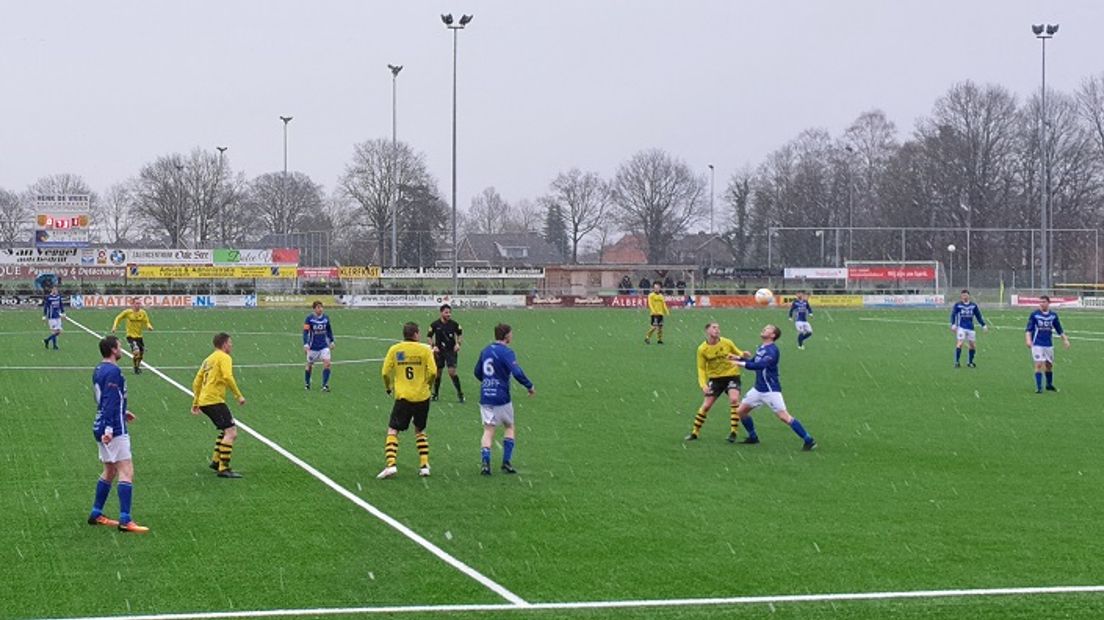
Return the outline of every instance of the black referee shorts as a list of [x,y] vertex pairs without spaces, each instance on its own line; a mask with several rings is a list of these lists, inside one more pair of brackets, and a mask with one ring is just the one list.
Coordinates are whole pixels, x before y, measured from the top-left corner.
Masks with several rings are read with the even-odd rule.
[[439,369],[442,368],[457,368],[458,353],[454,350],[449,350],[441,349],[435,356],[435,361]]
[[225,430],[236,425],[235,421],[227,404],[224,402],[204,406],[200,406],[200,410],[209,418],[219,430]]
[[394,403],[389,422],[389,427],[398,431],[406,431],[409,427],[412,420],[416,429],[425,429],[426,427],[430,403],[428,399],[423,401],[413,402],[403,399],[397,399]]

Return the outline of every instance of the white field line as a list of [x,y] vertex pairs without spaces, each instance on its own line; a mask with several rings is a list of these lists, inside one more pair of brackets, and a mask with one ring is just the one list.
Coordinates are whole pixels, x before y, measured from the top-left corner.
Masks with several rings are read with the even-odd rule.
[[[77,370],[89,371],[93,370],[95,366],[0,366],[0,371]],[[234,368],[266,368],[289,367],[303,367],[305,362],[296,362],[293,363],[234,364]],[[331,362],[332,365],[365,364],[364,363],[382,362],[385,358],[365,358],[349,360],[336,360]],[[199,366],[157,366],[161,370],[197,370]],[[145,366],[150,367],[144,361]]]
[[[950,322],[925,321],[871,317],[860,317],[860,321],[892,323],[902,324],[925,325],[941,325],[946,327],[949,332]],[[1069,335],[1071,340],[1078,340],[1100,342],[1104,342],[1104,338],[1097,338],[1075,335],[1073,334],[1087,334],[1100,336],[1104,336],[1104,332],[1077,330],[1066,330],[1066,334]],[[992,329],[997,330],[1012,330],[1023,331],[1023,328],[1017,326],[997,325],[990,324]]]
[[[234,331],[232,335],[271,336],[280,336],[300,338],[302,333],[291,330],[284,332],[267,332],[263,331],[245,332]],[[347,339],[358,340],[369,340],[389,342],[399,342],[399,339],[373,336],[341,334],[335,340]],[[156,330],[157,333],[180,334],[200,334],[211,335],[211,331],[197,330]]]
[[[281,446],[235,418],[237,426],[341,495],[427,550],[440,559],[510,602],[512,606],[525,607],[529,605],[525,600],[440,548],[411,529],[364,500]],[[143,366],[189,396],[195,396],[191,390],[165,374],[160,370],[143,362]],[[97,338],[104,337],[69,317],[74,325]],[[123,349],[128,356],[131,354]]]
[[256,618],[302,616],[323,616],[373,614],[432,613],[446,614],[459,612],[516,611],[527,613],[536,610],[630,609],[807,603],[853,601],[983,597],[1004,596],[1029,596],[1067,594],[1104,593],[1104,585],[1090,586],[1067,586],[876,592],[757,596],[718,598],[567,602],[555,603],[534,603],[523,606],[501,604],[433,605],[375,607],[315,608],[135,615],[74,618],[67,620],[210,620],[228,618]]

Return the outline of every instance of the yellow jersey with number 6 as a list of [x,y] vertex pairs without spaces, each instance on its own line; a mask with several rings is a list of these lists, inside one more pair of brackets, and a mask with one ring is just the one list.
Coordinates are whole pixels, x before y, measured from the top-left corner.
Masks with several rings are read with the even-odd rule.
[[395,398],[412,402],[420,402],[430,399],[430,387],[434,381],[438,371],[431,348],[427,345],[416,341],[404,341],[389,347],[381,372],[385,386],[388,390],[392,390]]

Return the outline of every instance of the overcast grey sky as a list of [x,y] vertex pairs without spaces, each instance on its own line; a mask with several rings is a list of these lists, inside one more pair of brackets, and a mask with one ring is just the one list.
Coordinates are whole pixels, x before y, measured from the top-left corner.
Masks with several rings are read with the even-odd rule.
[[282,115],[290,115],[289,168],[307,173],[330,191],[351,156],[353,143],[391,134],[391,78],[387,63],[404,64],[399,80],[399,137],[424,153],[446,199],[450,184],[452,39],[438,17],[441,12],[474,13],[474,20],[460,35],[459,104],[459,202],[462,209],[486,186],[493,185],[510,201],[541,195],[556,172],[575,166],[611,175],[619,163],[641,148],[662,147],[705,174],[708,163],[716,164],[718,193],[731,172],[760,158],[807,127],[825,127],[836,135],[864,110],[882,108],[906,135],[950,84],[965,79],[1003,84],[1022,97],[1038,87],[1040,52],[1028,26],[1044,21],[1061,23],[1061,30],[1048,47],[1048,81],[1054,88],[1072,91],[1087,74],[1104,71],[1104,2],[1093,0],[1050,2],[1021,0],[641,1],[425,1],[129,0],[5,1],[0,29],[0,187],[20,191],[41,176],[69,171],[83,176],[99,191],[136,174],[142,165],[160,155],[225,145],[232,165],[251,177],[282,168]]

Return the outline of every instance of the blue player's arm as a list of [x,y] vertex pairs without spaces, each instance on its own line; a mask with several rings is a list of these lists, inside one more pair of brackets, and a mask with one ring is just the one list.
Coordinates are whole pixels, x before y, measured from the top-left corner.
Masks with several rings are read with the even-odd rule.
[[43,297],[43,313],[44,317],[48,317],[49,313],[49,296]]
[[754,359],[748,360],[744,363],[744,368],[751,370],[764,370],[777,364],[777,360],[775,357],[765,353],[758,362]]
[[980,308],[980,306],[975,306],[975,316],[979,324],[983,327],[987,327],[987,324],[982,315]]
[[811,306],[807,301],[806,306],[806,310],[808,315],[810,315],[814,312]]
[[1054,328],[1055,332],[1060,336],[1064,336],[1064,330],[1062,326],[1059,318],[1056,313],[1054,320]]
[[309,316],[307,320],[304,321],[303,334],[303,345],[305,346],[310,343],[310,336],[311,328],[310,330]]
[[790,307],[789,310],[788,314],[788,318],[792,319],[794,313],[796,309],[796,302],[792,302]]
[[64,298],[59,296],[59,306],[60,314],[63,315],[65,314],[65,307]]
[[334,340],[331,322],[327,320],[326,325],[326,330],[327,340],[330,344],[334,343]]
[[481,382],[484,380],[483,367],[484,358],[481,354],[477,361],[474,370],[474,374],[475,378]]
[[533,390],[533,384],[527,377],[517,361],[515,354],[511,351],[509,354],[508,365],[513,376],[517,381],[529,390]]
[[953,327],[957,325],[958,316],[960,312],[960,306],[956,303],[952,308],[950,319],[950,325]]

